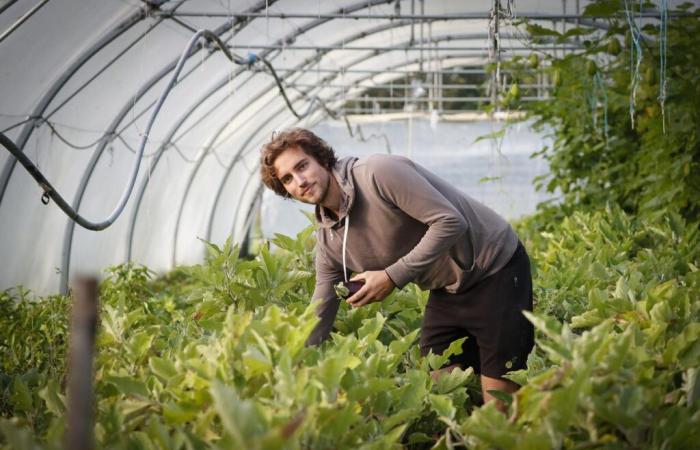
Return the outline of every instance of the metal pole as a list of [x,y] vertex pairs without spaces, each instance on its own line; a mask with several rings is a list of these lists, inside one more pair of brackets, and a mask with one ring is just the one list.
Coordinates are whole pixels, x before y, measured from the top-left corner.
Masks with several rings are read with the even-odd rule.
[[[266,44],[251,44],[242,45],[228,45],[227,48],[231,50],[255,50],[259,49],[270,50],[280,50],[291,51],[295,50],[304,51],[375,51],[379,50],[386,51],[420,51],[422,60],[422,52],[431,50],[442,51],[473,51],[475,55],[480,55],[485,54],[483,47],[445,46],[412,46],[408,45],[404,46],[354,46],[350,47],[337,45],[325,46],[302,45],[292,46],[277,44],[270,45]],[[530,52],[534,50],[548,50],[553,48],[563,50],[576,50],[581,48],[580,46],[564,45],[558,46],[527,46],[511,48],[514,51],[526,51]],[[442,42],[453,40],[455,39],[440,39]],[[422,61],[419,70],[422,71]]]
[[[348,88],[349,86],[341,84],[334,84],[332,83],[320,85],[317,83],[289,83],[288,86],[293,87],[312,87],[335,88]],[[376,84],[364,86],[357,85],[352,87],[368,89],[393,89],[409,87],[410,88],[412,86],[405,84]],[[444,88],[459,89],[478,89],[482,87],[482,84],[447,84],[442,86]],[[521,84],[520,88],[533,88],[540,87],[538,84]],[[435,95],[434,98],[439,98],[441,95]],[[439,88],[439,84],[436,88],[436,93]],[[390,95],[391,98],[396,96]]]
[[491,35],[490,37],[489,56],[491,62],[496,64],[496,68],[492,72],[491,77],[490,94],[492,107],[496,110],[498,109],[497,103],[498,97],[498,86],[500,75],[500,56],[499,39],[498,35],[499,29],[500,0],[493,0],[490,21],[489,31]]
[[46,4],[50,0],[43,0],[31,9],[20,18],[1,35],[0,36],[0,43],[5,39],[20,26]]
[[92,366],[96,328],[98,315],[98,283],[96,278],[87,276],[79,276],[74,279],[73,294],[72,321],[70,339],[68,380],[67,433],[64,448],[72,450],[88,450],[94,448],[93,433],[93,417]]

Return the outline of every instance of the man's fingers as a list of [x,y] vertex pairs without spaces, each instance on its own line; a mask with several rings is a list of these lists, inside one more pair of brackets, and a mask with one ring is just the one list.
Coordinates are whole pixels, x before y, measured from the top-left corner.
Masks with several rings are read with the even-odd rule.
[[346,300],[349,304],[353,305],[357,302],[363,297],[365,292],[366,292],[367,288],[366,286],[363,286],[354,294],[346,299]]
[[347,299],[347,301],[350,305],[354,307],[358,307],[363,306],[371,301],[372,297],[370,293],[369,287],[365,285],[355,294]]
[[359,281],[366,280],[366,277],[365,272],[361,272],[363,273],[356,274],[349,279],[349,281]]

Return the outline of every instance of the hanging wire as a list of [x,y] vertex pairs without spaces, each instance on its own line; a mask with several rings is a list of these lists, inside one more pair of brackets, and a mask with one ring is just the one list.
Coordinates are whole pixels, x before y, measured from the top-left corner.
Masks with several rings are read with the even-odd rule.
[[667,93],[667,44],[668,22],[668,5],[667,0],[661,0],[660,17],[660,35],[659,39],[660,69],[659,96],[658,98],[661,109],[662,121],[662,128],[664,135],[666,132],[665,103]]
[[[641,78],[640,73],[640,67],[642,59],[642,49],[640,44],[641,34],[639,27],[633,18],[631,9],[628,0],[624,0],[625,15],[629,26],[633,45],[630,51],[631,90],[629,107],[630,111],[631,126],[634,130],[635,124],[635,111],[637,90]],[[640,3],[640,14],[641,12],[641,1]]]
[[33,117],[27,117],[27,118],[19,122],[9,126],[1,130],[0,129],[0,133],[6,133],[30,121],[36,119]]

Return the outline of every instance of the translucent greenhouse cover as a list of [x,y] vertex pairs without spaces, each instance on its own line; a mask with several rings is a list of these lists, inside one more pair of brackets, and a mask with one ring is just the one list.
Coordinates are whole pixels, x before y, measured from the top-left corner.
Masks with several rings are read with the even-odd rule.
[[[24,152],[75,210],[90,220],[102,220],[115,208],[130,177],[138,149],[152,111],[174,73],[176,62],[197,29],[209,29],[241,58],[267,58],[287,87],[292,103],[299,112],[308,109],[311,97],[319,97],[330,111],[363,94],[367,86],[401,79],[410,70],[484,65],[488,62],[490,1],[402,0],[337,1],[117,0],[0,0],[0,129]],[[0,290],[21,284],[40,294],[64,291],[72,273],[98,270],[130,260],[158,271],[201,261],[205,251],[200,239],[221,243],[230,235],[240,243],[263,194],[258,174],[258,150],[274,131],[294,126],[321,127],[329,113],[319,106],[301,120],[286,106],[272,76],[259,65],[233,64],[209,41],[200,40],[187,59],[177,82],[165,100],[146,139],[145,152],[131,196],[118,220],[102,231],[91,231],[76,225],[52,202],[45,206],[40,200],[44,191],[8,152],[0,152]],[[581,22],[577,16],[589,1],[534,0],[500,1],[503,7],[513,7],[515,15],[558,28]],[[501,39],[510,54],[528,54],[515,29],[505,28]],[[423,139],[418,125],[415,139]],[[683,2],[669,1],[671,8]]]

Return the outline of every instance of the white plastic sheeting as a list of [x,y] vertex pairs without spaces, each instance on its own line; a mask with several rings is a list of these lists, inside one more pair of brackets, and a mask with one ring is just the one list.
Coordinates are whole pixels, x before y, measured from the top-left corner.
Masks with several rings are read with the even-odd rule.
[[[278,69],[298,110],[305,110],[310,96],[319,95],[331,109],[364,92],[363,87],[401,77],[400,73],[361,74],[352,70],[416,70],[422,57],[424,71],[464,64],[484,65],[488,46],[488,20],[491,2],[414,0],[324,1],[288,0],[273,1],[205,0],[138,1],[134,0],[51,0],[0,42],[0,128],[23,149],[69,203],[89,220],[101,220],[112,211],[126,185],[138,143],[154,103],[166,85],[183,47],[196,29],[206,28],[215,32],[242,57],[249,50],[267,58]],[[165,103],[151,131],[133,195],[119,219],[105,231],[95,232],[76,227],[54,204],[41,205],[41,188],[7,152],[0,152],[0,290],[22,284],[43,295],[65,289],[68,276],[78,271],[96,271],[131,259],[159,271],[201,259],[205,250],[197,237],[221,242],[231,234],[240,242],[260,190],[257,175],[257,151],[274,130],[296,125],[313,126],[326,116],[321,108],[300,122],[287,110],[270,74],[231,64],[221,52],[207,46],[191,55],[178,82]],[[589,1],[569,2],[567,12],[559,0],[517,0],[517,14],[575,14],[574,3],[583,9]],[[40,0],[0,1],[0,34],[8,30]],[[413,5],[416,15],[475,14],[480,19],[440,20],[373,19],[376,15],[410,14]],[[503,25],[504,58],[521,51],[522,41],[511,26]],[[384,46],[384,51],[331,49],[339,46]],[[319,14],[314,18],[270,17],[280,13]],[[323,16],[336,13],[363,15],[359,21]],[[214,13],[214,17],[164,14],[169,13]],[[405,49],[412,47],[439,46],[440,50]],[[263,13],[259,18],[245,17],[243,12]],[[65,144],[50,127],[73,145]],[[295,46],[322,48],[293,50]],[[294,84],[314,86],[294,88]]]

